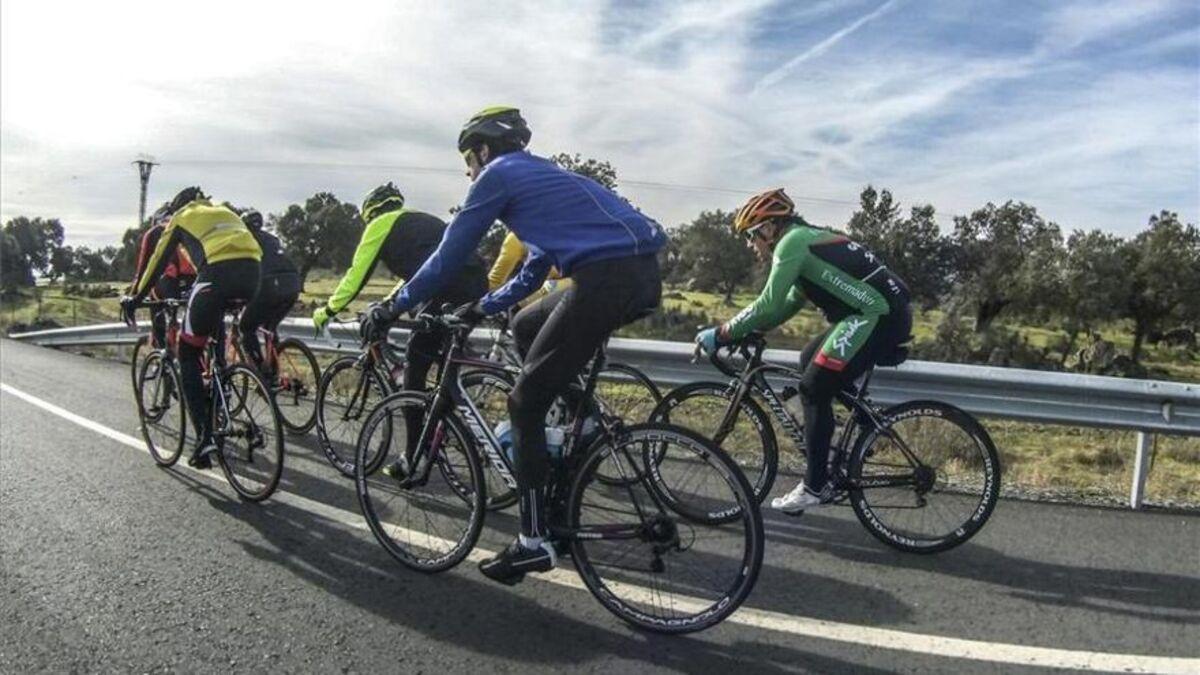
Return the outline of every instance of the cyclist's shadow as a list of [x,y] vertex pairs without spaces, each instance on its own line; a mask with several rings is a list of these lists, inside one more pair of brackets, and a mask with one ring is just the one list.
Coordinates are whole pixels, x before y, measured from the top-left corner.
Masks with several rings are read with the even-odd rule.
[[[860,665],[787,647],[752,641],[722,645],[700,636],[678,637],[660,636],[632,631],[596,604],[584,610],[602,625],[596,625],[537,603],[519,591],[510,591],[489,581],[468,579],[474,572],[471,562],[464,562],[458,570],[431,577],[405,569],[387,555],[368,533],[351,531],[346,525],[280,502],[249,506],[220,494],[207,496],[214,507],[254,527],[266,541],[238,541],[252,557],[281,566],[293,575],[395,624],[443,643],[457,645],[483,655],[539,664],[573,664],[614,657],[685,671],[795,670],[798,663],[817,672],[844,671],[871,672]],[[531,580],[524,583],[540,595],[561,597],[564,590]],[[375,653],[380,643],[360,634],[364,656]],[[570,590],[587,603],[594,602],[584,591]]]
[[[842,560],[926,572],[1007,587],[1013,597],[1042,604],[1075,607],[1167,623],[1193,623],[1200,619],[1200,578],[1174,574],[1110,568],[1037,560],[1012,555],[974,540],[952,550],[932,555],[907,554],[891,549],[868,534],[856,520],[814,514],[795,520],[773,516],[766,522],[769,543],[822,550]],[[1014,508],[1086,508],[1069,505],[1022,504]],[[1163,609],[1180,611],[1176,613],[1163,613]],[[985,529],[982,535],[992,534]]]

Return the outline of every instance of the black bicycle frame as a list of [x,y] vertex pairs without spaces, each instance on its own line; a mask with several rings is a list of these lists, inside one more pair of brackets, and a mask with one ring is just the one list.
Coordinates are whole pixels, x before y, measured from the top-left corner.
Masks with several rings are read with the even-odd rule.
[[[714,350],[709,359],[719,371],[732,378],[730,402],[713,438],[720,444],[732,430],[742,402],[753,390],[760,394],[778,422],[790,435],[797,448],[805,447],[802,430],[787,410],[767,379],[769,373],[795,380],[801,379],[801,373],[795,369],[763,362],[762,354],[766,346],[765,340],[760,336],[749,338],[730,350],[736,349],[746,360],[746,366],[739,372],[728,366]],[[834,475],[847,489],[856,489],[916,485],[912,474],[902,477],[877,476],[851,481],[846,474],[847,462],[853,441],[861,434],[871,430],[884,433],[897,444],[903,454],[913,467],[920,467],[925,465],[889,426],[885,425],[867,397],[867,387],[873,372],[872,368],[863,375],[861,384],[849,387],[836,395],[837,400],[851,412],[851,422],[845,425],[835,446],[831,463],[835,470]]]
[[[517,487],[511,463],[501,450],[500,443],[463,388],[461,376],[464,366],[475,372],[483,371],[506,375],[512,372],[504,365],[490,360],[474,358],[464,354],[471,326],[450,324],[450,334],[436,385],[416,448],[406,449],[407,477],[401,485],[425,484],[436,462],[434,447],[441,429],[441,418],[453,412],[458,413],[491,463],[511,490]],[[631,539],[644,537],[647,530],[646,516],[638,499],[631,493],[631,500],[642,523],[638,525],[620,525],[595,527],[584,530],[551,527],[551,531],[557,537],[568,539]],[[598,351],[585,382],[584,395],[580,402],[573,421],[571,433],[564,439],[563,460],[569,466],[582,432],[587,405],[594,393],[597,378],[606,360],[603,345]],[[604,436],[611,438],[619,434],[619,420],[614,421],[601,414],[600,420]],[[623,478],[629,473],[614,454],[614,459]],[[419,450],[421,456],[414,458],[408,454]]]

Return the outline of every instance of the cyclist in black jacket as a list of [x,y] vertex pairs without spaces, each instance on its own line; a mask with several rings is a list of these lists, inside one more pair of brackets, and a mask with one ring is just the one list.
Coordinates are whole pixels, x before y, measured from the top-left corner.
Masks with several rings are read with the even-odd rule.
[[283,246],[277,237],[263,228],[263,217],[257,210],[252,208],[242,211],[241,217],[261,247],[260,280],[258,291],[255,297],[242,312],[240,326],[243,348],[269,383],[273,384],[277,373],[266,372],[257,330],[263,330],[274,337],[278,326],[294,305],[302,289],[300,278],[296,265],[286,256]]

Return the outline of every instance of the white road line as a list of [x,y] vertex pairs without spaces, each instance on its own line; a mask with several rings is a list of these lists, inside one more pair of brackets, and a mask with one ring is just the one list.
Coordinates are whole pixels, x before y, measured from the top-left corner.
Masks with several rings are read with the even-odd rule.
[[[1107,672],[1200,674],[1200,658],[1149,656],[1037,647],[946,637],[806,618],[744,606],[727,619],[729,623],[805,637],[943,657],[1009,664]],[[149,452],[143,441],[76,414],[4,383],[0,383],[0,390],[73,423],[130,447]],[[360,514],[343,510],[294,494],[279,492],[272,496],[272,500],[286,503],[357,529],[367,529]],[[570,571],[560,568],[548,573],[529,578],[578,589],[585,588],[578,576]],[[180,464],[176,468],[218,483],[225,482],[212,472],[198,471]],[[492,552],[476,548],[468,558],[476,561],[491,556]]]

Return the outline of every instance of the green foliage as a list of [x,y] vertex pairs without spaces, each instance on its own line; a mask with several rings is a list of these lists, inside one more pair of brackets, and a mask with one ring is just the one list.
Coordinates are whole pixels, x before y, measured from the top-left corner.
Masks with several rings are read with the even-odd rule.
[[548,158],[553,163],[565,169],[590,178],[607,188],[615,191],[617,186],[617,171],[609,162],[591,158],[583,159],[579,153],[572,155],[565,153],[559,153]]
[[0,285],[6,293],[10,293],[19,287],[32,286],[34,281],[28,258],[24,255],[20,243],[16,237],[6,231],[0,231]]
[[755,262],[754,254],[732,230],[733,212],[716,211],[703,211],[692,223],[680,226],[672,235],[674,247],[679,257],[670,264],[671,278],[683,281],[692,290],[719,292],[728,303],[739,286],[747,281]]
[[1126,262],[1130,277],[1126,287],[1124,315],[1134,322],[1134,340],[1131,356],[1135,363],[1139,360],[1144,342],[1149,333],[1172,322],[1200,323],[1200,231],[1193,225],[1181,223],[1175,213],[1163,211],[1149,219],[1148,229],[1140,233],[1125,246]]
[[310,270],[318,265],[336,269],[343,269],[349,266],[363,229],[357,208],[354,204],[340,202],[332,193],[320,192],[307,199],[303,206],[296,204],[290,205],[283,214],[271,214],[268,218],[268,224],[277,232],[285,247],[287,253],[299,268],[302,281],[306,278]]
[[58,219],[28,218],[24,216],[19,216],[8,221],[4,226],[4,232],[15,239],[21,255],[25,258],[30,270],[35,273],[45,273],[49,271],[54,250],[62,246],[64,235],[64,228]]
[[1054,307],[1051,300],[1061,293],[1060,262],[1063,256],[1062,235],[1057,225],[1043,220],[1032,205],[1010,201],[999,207],[991,203],[965,217],[954,218],[953,244],[956,283],[955,294],[974,309],[976,331],[984,331],[1004,309],[1013,304],[1024,316],[1042,316]]
[[927,308],[935,307],[949,289],[953,268],[952,246],[948,238],[942,235],[935,220],[935,211],[932,205],[912,206],[908,218],[900,218],[900,205],[894,202],[892,193],[885,189],[878,192],[869,184],[860,195],[860,209],[853,214],[848,224],[849,235],[879,255],[886,263],[908,286],[914,301]]

